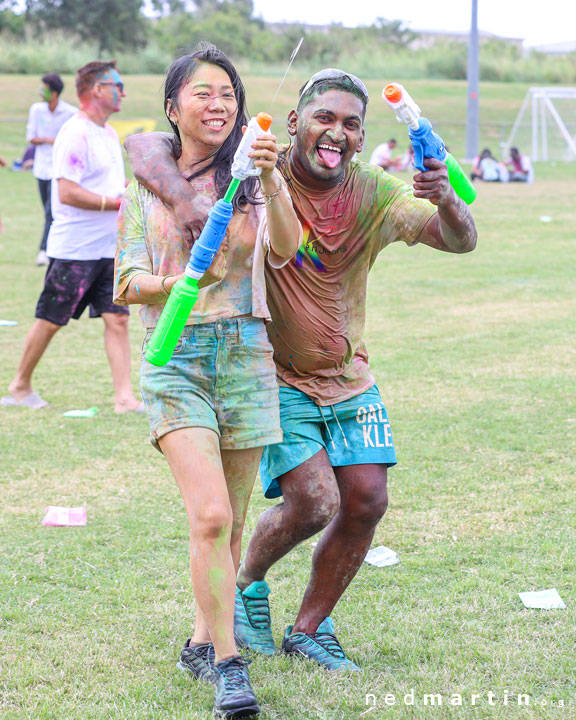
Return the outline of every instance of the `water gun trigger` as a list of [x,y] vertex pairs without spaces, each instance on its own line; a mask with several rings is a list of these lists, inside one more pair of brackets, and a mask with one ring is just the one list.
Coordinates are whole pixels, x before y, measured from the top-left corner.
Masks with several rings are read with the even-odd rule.
[[419,143],[413,144],[414,156],[414,167],[421,171],[425,171],[429,169],[424,166],[423,159],[424,161],[423,147]]

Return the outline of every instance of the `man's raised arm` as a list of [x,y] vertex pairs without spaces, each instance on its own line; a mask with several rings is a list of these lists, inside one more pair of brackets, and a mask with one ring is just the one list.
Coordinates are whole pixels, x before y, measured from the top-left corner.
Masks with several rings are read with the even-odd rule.
[[477,232],[473,218],[467,204],[457,196],[449,182],[446,165],[442,162],[432,158],[427,158],[424,163],[430,170],[418,173],[414,177],[414,196],[427,199],[438,207],[438,212],[428,222],[420,234],[418,242],[443,251],[454,253],[466,253],[475,249],[477,237]]
[[125,142],[125,148],[136,179],[164,202],[172,208],[177,222],[181,229],[190,240],[194,240],[194,221],[190,211],[190,202],[193,196],[193,192],[189,184],[179,171],[173,153],[172,136],[168,133],[153,132],[130,135]]

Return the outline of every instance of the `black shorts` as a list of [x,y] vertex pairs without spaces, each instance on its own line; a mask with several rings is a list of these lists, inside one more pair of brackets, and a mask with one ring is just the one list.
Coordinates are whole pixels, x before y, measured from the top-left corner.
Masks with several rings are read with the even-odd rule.
[[109,257],[97,260],[73,260],[51,259],[46,274],[44,287],[37,304],[35,317],[62,326],[66,325],[70,318],[78,319],[88,305],[90,318],[99,317],[104,313],[129,314],[128,308],[113,304],[114,260]]

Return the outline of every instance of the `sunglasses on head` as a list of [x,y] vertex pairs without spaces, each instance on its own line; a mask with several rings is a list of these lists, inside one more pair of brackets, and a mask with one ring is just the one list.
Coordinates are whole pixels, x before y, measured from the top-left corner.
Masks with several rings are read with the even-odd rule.
[[354,75],[335,68],[328,68],[318,72],[311,77],[300,92],[300,98],[316,84],[323,81],[346,79],[359,91],[364,98],[366,103],[368,102],[368,91],[364,83],[359,78]]

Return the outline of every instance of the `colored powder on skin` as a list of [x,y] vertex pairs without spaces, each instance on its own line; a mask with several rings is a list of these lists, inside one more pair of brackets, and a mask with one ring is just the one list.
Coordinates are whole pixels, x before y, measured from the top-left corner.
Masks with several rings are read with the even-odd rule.
[[219,534],[214,543],[214,550],[219,551],[228,541],[228,528],[222,528]]
[[211,588],[215,595],[219,595],[219,589],[220,589],[224,579],[224,570],[220,568],[214,567],[209,569],[209,579]]
[[135,287],[137,294],[140,294],[140,289],[138,284],[136,284]]

